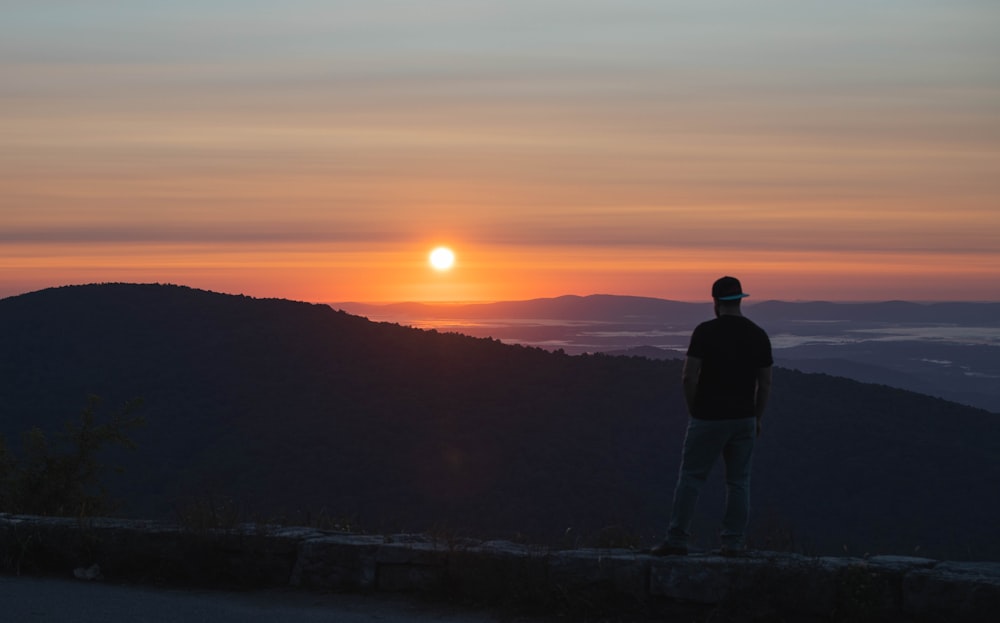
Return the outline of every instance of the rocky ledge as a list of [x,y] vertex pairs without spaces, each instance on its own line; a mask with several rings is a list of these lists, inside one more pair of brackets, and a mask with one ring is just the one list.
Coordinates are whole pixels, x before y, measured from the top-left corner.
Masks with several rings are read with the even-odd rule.
[[1000,608],[1000,562],[947,562],[903,556],[877,556],[866,558],[810,557],[788,553],[758,552],[737,559],[705,554],[656,558],[640,551],[616,549],[557,550],[508,542],[434,538],[420,535],[373,536],[274,526],[243,525],[224,530],[192,530],[161,522],[103,519],[76,520],[0,514],[0,570],[6,573],[74,575],[82,580],[161,583],[205,587],[260,587],[291,586],[309,590],[408,593],[430,598],[456,600],[530,614],[576,614],[582,619],[685,616],[684,620],[903,621],[995,621]]

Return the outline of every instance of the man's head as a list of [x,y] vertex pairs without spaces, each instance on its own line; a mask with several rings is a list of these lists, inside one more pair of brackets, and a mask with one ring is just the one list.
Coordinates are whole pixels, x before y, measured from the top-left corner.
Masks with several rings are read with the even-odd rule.
[[740,281],[734,277],[724,276],[714,282],[712,289],[712,296],[716,307],[717,313],[720,308],[729,310],[734,309],[739,309],[740,301],[750,295],[743,293]]

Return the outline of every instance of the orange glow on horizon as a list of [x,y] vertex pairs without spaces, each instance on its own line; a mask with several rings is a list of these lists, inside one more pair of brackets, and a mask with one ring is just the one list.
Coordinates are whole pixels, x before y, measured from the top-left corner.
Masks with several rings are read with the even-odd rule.
[[427,265],[426,245],[415,242],[403,248],[342,245],[332,251],[313,247],[275,245],[258,249],[153,245],[111,245],[98,254],[88,246],[62,246],[57,258],[38,246],[6,246],[0,259],[0,281],[6,288],[1,297],[52,286],[115,281],[173,283],[217,291],[316,302],[394,302],[407,301],[452,302],[519,300],[574,294],[617,294],[690,301],[706,301],[709,284],[721,274],[739,275],[753,300],[996,300],[997,290],[989,287],[991,277],[1000,271],[1000,260],[980,254],[857,253],[737,250],[726,251],[611,248],[596,252],[591,248],[563,247],[553,248],[468,245],[460,270],[436,271]]

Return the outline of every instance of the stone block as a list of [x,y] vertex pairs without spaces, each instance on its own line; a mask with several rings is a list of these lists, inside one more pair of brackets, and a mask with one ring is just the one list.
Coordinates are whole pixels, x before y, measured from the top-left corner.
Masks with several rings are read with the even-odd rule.
[[447,568],[443,565],[403,565],[379,564],[377,571],[376,589],[381,592],[420,592],[435,593],[444,591],[447,578]]
[[564,593],[619,594],[630,596],[639,599],[644,599],[647,591],[650,557],[638,555],[626,550],[598,550],[583,549],[553,552],[548,561],[548,580],[554,590]]
[[511,606],[545,603],[550,597],[547,580],[548,570],[548,550],[539,548],[532,548],[502,541],[491,541],[475,547],[453,549],[449,554],[447,570],[447,584],[450,591],[463,598],[482,602]]
[[828,560],[806,557],[794,554],[764,553],[753,557],[760,564],[744,570],[738,590],[733,595],[733,602],[745,602],[758,613],[771,615],[791,613],[826,618],[836,609],[837,592],[836,575],[846,565],[840,560]]
[[290,582],[293,586],[349,591],[366,591],[375,589],[377,568],[376,557],[379,548],[384,542],[384,537],[338,535],[306,540],[300,543],[296,562],[292,571]]
[[719,613],[731,612],[750,617],[763,618],[795,614],[824,618],[836,611],[837,587],[836,575],[844,566],[822,560],[789,554],[757,553],[740,559],[709,555],[693,555],[685,557],[670,557],[654,559],[650,567],[650,595],[683,603],[692,603],[716,606]]
[[733,589],[733,582],[725,564],[720,564],[723,559],[704,555],[693,555],[682,557],[670,557],[655,559],[650,565],[650,594],[675,600],[706,604],[718,604],[728,598]]
[[944,562],[931,568],[912,571],[906,574],[903,580],[902,609],[904,613],[924,618],[939,618],[943,620],[962,622],[995,622],[1000,612],[1000,563],[985,562],[975,563]]
[[436,591],[441,590],[447,575],[447,568],[449,551],[446,546],[425,538],[410,537],[404,538],[393,537],[391,541],[380,546],[376,552],[377,574],[377,590],[391,592]]
[[420,541],[411,540],[401,542],[394,539],[392,541],[381,545],[377,550],[376,559],[377,563],[389,565],[408,565],[441,566],[447,564],[448,549],[442,545],[438,545],[428,540]]
[[833,577],[836,588],[835,616],[836,620],[864,621],[883,620],[898,617],[902,601],[902,582],[906,572],[915,567],[915,561],[895,560],[881,560],[874,562],[870,559],[841,559],[849,564],[826,565],[835,572]]

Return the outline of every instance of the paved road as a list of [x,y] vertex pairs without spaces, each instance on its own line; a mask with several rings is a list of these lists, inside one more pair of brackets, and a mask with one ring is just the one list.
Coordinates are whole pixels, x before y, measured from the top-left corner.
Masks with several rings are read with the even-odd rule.
[[273,590],[249,592],[230,592],[148,587],[68,580],[0,576],[0,620],[4,623],[210,623],[420,623],[494,623],[512,620],[495,614],[467,611],[444,605],[421,603],[406,599],[378,596],[322,594],[288,590]]

